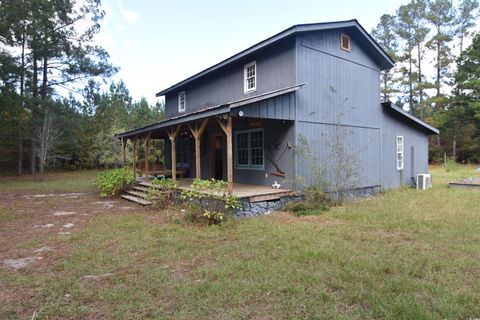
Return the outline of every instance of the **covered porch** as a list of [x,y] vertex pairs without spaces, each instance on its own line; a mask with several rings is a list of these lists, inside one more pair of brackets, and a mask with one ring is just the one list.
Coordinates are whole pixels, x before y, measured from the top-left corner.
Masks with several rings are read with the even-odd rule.
[[[223,180],[228,183],[228,192],[242,198],[247,198],[254,201],[268,201],[292,194],[296,188],[295,173],[295,147],[293,93],[297,88],[268,94],[262,97],[204,109],[166,120],[162,122],[116,135],[122,141],[124,165],[128,166],[125,153],[127,142],[130,141],[132,145],[132,168],[134,175],[142,178],[146,184],[152,177],[167,177],[180,183],[180,190],[189,188],[194,178]],[[161,145],[163,157],[152,163],[150,155],[158,145],[152,149],[151,141],[162,141]],[[138,148],[141,144],[143,160],[140,166],[137,160]]]

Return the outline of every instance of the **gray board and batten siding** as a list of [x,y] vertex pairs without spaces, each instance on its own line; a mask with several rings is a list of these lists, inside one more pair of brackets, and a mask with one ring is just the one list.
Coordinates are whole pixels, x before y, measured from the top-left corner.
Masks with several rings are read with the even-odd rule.
[[[338,168],[342,170],[350,169],[355,177],[350,178],[354,188],[363,188],[378,187],[382,185],[381,169],[381,151],[380,66],[363,49],[361,41],[351,35],[351,50],[347,52],[341,49],[339,43],[342,32],[350,36],[349,30],[331,30],[298,35],[296,60],[297,70],[297,81],[306,83],[305,87],[296,93],[297,113],[296,117],[297,143],[301,148],[301,136],[305,139],[316,154],[320,162],[327,166],[326,174],[331,173],[337,157],[347,157],[352,168]],[[311,182],[311,166],[299,152],[297,156],[297,176],[306,178],[306,183]],[[339,150],[338,143],[342,144],[343,155],[334,154]]]

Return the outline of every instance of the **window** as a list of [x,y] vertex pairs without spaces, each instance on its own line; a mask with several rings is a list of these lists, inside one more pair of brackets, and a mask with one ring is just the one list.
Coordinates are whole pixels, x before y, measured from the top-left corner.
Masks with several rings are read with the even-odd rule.
[[186,138],[184,139],[179,139],[176,143],[176,157],[177,167],[182,167],[186,168],[189,167],[189,159],[190,143],[190,139]]
[[341,34],[341,49],[346,51],[350,51],[351,49],[351,45],[350,38],[349,36],[345,34]]
[[396,169],[399,170],[403,170],[404,168],[404,137],[402,136],[397,136],[396,139]]
[[256,129],[252,130],[239,131],[235,133],[236,148],[235,150],[236,168],[243,169],[264,169],[264,142],[263,129]]
[[178,112],[185,112],[186,108],[186,95],[185,91],[181,91],[183,92],[179,92],[178,97]]
[[256,63],[255,61],[253,62],[248,64],[244,66],[244,89],[245,93],[247,93],[252,92],[256,90]]

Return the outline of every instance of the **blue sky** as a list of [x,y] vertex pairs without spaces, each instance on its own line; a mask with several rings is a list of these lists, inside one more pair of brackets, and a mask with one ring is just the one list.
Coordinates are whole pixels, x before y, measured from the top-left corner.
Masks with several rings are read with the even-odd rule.
[[308,0],[286,1],[255,1],[251,0],[241,1],[218,0],[190,1],[104,0],[103,5],[106,15],[102,28],[97,40],[110,54],[112,63],[121,68],[115,79],[123,79],[130,90],[131,95],[137,100],[144,96],[152,103],[156,102],[155,93],[188,77],[258,42],[295,24],[352,19],[356,18],[369,31],[377,24],[381,15],[385,13],[394,13],[399,6],[408,2],[396,0],[380,1],[371,0],[355,1],[313,1]]

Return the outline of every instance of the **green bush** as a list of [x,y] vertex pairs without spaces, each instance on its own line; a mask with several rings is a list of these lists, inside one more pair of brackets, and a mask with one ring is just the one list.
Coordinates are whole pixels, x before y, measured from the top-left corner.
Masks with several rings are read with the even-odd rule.
[[147,200],[151,201],[154,200],[154,205],[160,208],[164,209],[168,207],[172,200],[174,191],[178,188],[178,183],[170,179],[153,179],[151,182],[153,186],[149,188],[147,194]]
[[319,214],[327,210],[331,204],[331,202],[321,187],[317,186],[310,186],[305,189],[304,196],[302,200],[292,202],[286,205],[283,209],[297,216],[312,215]]
[[228,193],[227,190],[227,183],[223,181],[214,179],[208,180],[195,179],[191,185],[191,189],[182,191],[180,195],[180,199],[189,203],[188,207],[187,216],[191,221],[195,222],[211,224],[219,224],[225,221],[229,213],[241,207],[239,199],[235,196]]
[[105,197],[108,196],[113,196],[117,195],[122,191],[126,190],[134,181],[133,171],[129,168],[121,168],[119,169],[114,169],[105,171],[99,174],[96,179],[95,183],[100,192],[100,195]]

